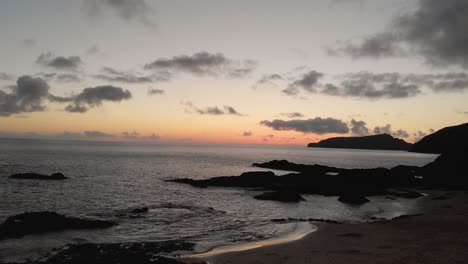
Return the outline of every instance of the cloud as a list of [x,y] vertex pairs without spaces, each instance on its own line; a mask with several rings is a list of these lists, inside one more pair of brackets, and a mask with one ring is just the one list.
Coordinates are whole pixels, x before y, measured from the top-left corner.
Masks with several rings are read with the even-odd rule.
[[247,137],[249,137],[253,135],[254,134],[250,131],[244,131],[242,135],[242,136]]
[[6,73],[0,72],[0,80],[12,80],[14,77],[11,75]]
[[114,135],[106,133],[99,131],[84,131],[83,134],[88,137],[100,138],[107,137],[114,137]]
[[147,137],[147,139],[152,140],[158,140],[162,138],[160,136],[153,133],[152,135],[151,133],[151,135]]
[[144,0],[83,0],[83,11],[91,17],[95,18],[100,16],[102,12],[110,10],[121,18],[126,21],[133,21],[135,20],[140,22],[144,25],[153,28],[156,26],[154,15],[154,11],[148,3]]
[[418,142],[420,140],[424,137],[427,136],[427,133],[425,133],[422,131],[418,131],[418,132],[413,134],[414,138],[414,142]]
[[244,116],[236,110],[236,109],[231,106],[227,106],[227,105],[221,108],[217,106],[201,108],[196,107],[193,103],[189,102],[182,102],[182,103],[185,107],[185,111],[188,113],[197,113],[203,115],[229,115]]
[[358,121],[353,119],[350,122],[350,126],[351,132],[353,135],[364,136],[369,134],[369,130],[366,126],[366,122],[362,121]]
[[53,68],[57,70],[76,70],[81,66],[82,62],[81,58],[77,56],[64,57],[62,56],[56,56],[49,52],[47,53],[43,53],[36,59],[36,63],[47,67]]
[[31,112],[44,111],[46,107],[43,103],[47,99],[49,92],[49,85],[42,79],[25,75],[18,78],[15,85],[10,86],[11,92],[10,94],[0,90],[0,116],[8,116],[25,112]]
[[468,23],[468,1],[462,0],[419,0],[417,9],[415,11],[396,17],[386,30],[366,38],[360,43],[347,43],[343,46],[332,50],[339,54],[345,54],[355,57],[392,57],[397,55],[412,54],[421,55],[425,60],[429,64],[437,66],[456,65],[468,68]]
[[155,89],[152,88],[148,89],[148,95],[160,95],[164,94],[165,91],[160,89]]
[[65,107],[65,110],[69,112],[82,113],[87,112],[91,108],[100,106],[103,102],[107,101],[112,102],[118,102],[130,99],[132,96],[130,92],[119,87],[115,87],[110,85],[101,86],[85,88],[82,92],[76,95],[69,97],[62,97],[51,95],[49,96],[49,100],[53,102],[61,103],[70,102],[70,104]]
[[116,82],[132,84],[150,83],[154,82],[163,81],[168,81],[171,77],[168,72],[160,72],[157,74],[145,75],[141,75],[141,76],[131,72],[125,72],[114,69],[110,67],[104,67],[100,69],[101,73],[93,76],[94,78],[110,82]]
[[318,118],[303,120],[298,119],[292,120],[283,120],[277,119],[270,121],[265,120],[260,122],[260,124],[271,128],[275,130],[282,130],[286,131],[289,130],[301,132],[305,133],[324,134],[330,133],[345,134],[349,132],[349,129],[346,123],[340,120],[332,118],[324,118],[316,117]]
[[323,77],[323,73],[318,72],[314,70],[313,70],[304,74],[299,78],[293,81],[289,84],[287,88],[281,91],[287,95],[296,95],[298,94],[300,89],[310,93],[315,93],[316,91],[316,86],[318,83],[319,79]]
[[392,137],[401,138],[408,138],[409,136],[408,132],[404,130],[400,129],[396,131],[393,131],[390,124],[387,124],[387,125],[380,127],[376,126],[373,131],[375,135],[376,134],[388,134],[394,136]]
[[292,112],[290,113],[280,113],[280,115],[285,116],[289,118],[300,118],[305,116],[301,113],[297,112]]
[[53,72],[51,73],[39,72],[33,75],[38,76],[42,78],[47,81],[54,81],[62,83],[76,83],[81,82],[82,79],[81,79],[80,75],[73,73],[59,73]]
[[258,88],[258,87],[267,85],[272,86],[277,86],[275,83],[275,81],[283,80],[283,78],[281,75],[277,74],[270,74],[268,75],[264,75],[251,87],[254,89]]
[[27,39],[23,39],[22,42],[23,46],[30,48],[31,47],[35,46],[37,44],[37,40],[33,38],[25,38]]
[[171,58],[160,58],[144,66],[145,69],[152,70],[164,70],[174,72],[188,73],[199,76],[213,76],[215,77],[222,76],[230,78],[241,78],[246,76],[254,70],[256,64],[254,61],[248,60],[242,62],[237,62],[224,56],[222,53],[210,53],[202,51],[189,56],[187,55],[175,56]]
[[123,137],[127,139],[132,139],[130,140],[138,139],[140,137],[139,133],[138,133],[135,131],[131,132],[122,132],[122,137]]
[[86,50],[86,54],[89,55],[95,55],[99,54],[102,55],[104,54],[100,49],[98,45],[94,45],[92,46]]

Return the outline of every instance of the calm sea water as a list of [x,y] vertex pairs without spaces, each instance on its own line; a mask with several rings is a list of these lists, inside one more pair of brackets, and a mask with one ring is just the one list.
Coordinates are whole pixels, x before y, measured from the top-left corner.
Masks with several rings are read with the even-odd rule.
[[[289,232],[294,228],[294,224],[271,223],[272,218],[324,218],[345,221],[364,221],[372,216],[389,217],[418,210],[418,201],[401,199],[393,201],[382,198],[371,198],[372,202],[360,207],[348,206],[338,202],[335,197],[326,197],[306,195],[307,201],[296,204],[285,204],[276,202],[255,200],[251,197],[259,192],[252,190],[217,188],[199,189],[184,185],[163,181],[168,179],[186,177],[199,179],[217,176],[238,175],[243,172],[263,169],[251,167],[251,163],[282,159],[305,164],[317,164],[348,168],[392,167],[398,165],[423,165],[435,159],[435,155],[390,151],[345,150],[335,149],[315,149],[303,147],[265,146],[241,146],[149,145],[132,143],[88,142],[0,139],[0,223],[9,216],[29,211],[49,210],[72,216],[96,217],[117,221],[120,225],[104,230],[59,232],[43,235],[33,235],[20,239],[0,240],[0,260],[20,260],[30,257],[38,257],[55,247],[71,243],[93,242],[153,241],[181,239],[197,243],[196,251],[204,251],[218,245],[265,239]],[[21,172],[34,172],[47,174],[61,172],[72,179],[54,182],[8,179],[9,175]],[[117,216],[134,208],[143,206],[149,207],[151,211],[139,218]],[[286,172],[275,171],[280,175]]]

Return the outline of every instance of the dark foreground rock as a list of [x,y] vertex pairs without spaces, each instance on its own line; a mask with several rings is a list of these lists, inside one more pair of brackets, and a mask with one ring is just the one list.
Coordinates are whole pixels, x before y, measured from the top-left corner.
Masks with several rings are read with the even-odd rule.
[[342,195],[337,199],[341,202],[349,204],[360,205],[371,201],[369,200],[363,195],[355,193],[347,193]]
[[254,196],[255,199],[262,200],[268,200],[284,202],[296,202],[305,201],[305,200],[300,194],[296,192],[286,191],[275,191],[271,192],[266,192],[259,195]]
[[63,180],[68,178],[61,173],[56,173],[49,175],[45,175],[34,173],[21,173],[17,174],[14,174],[10,176],[10,178],[17,179],[24,179],[43,180]]
[[69,217],[52,212],[39,212],[25,213],[13,216],[7,218],[4,223],[0,225],[0,239],[13,238],[20,238],[26,235],[31,234],[43,233],[55,231],[75,229],[98,229],[111,227],[117,225],[117,223],[110,221],[88,219],[84,219],[73,217]]
[[279,219],[273,219],[270,221],[275,222],[283,223],[294,222],[315,222],[322,223],[337,224],[341,224],[341,222],[333,220],[327,219],[309,218],[283,218]]
[[439,156],[436,160],[424,166],[418,170],[418,174],[422,175],[424,177],[424,181],[430,186],[434,186],[452,189],[468,189],[468,150],[465,154],[449,153],[443,154]]
[[46,260],[40,261],[27,262],[27,264],[110,264],[114,263],[125,264],[182,264],[182,262],[166,257],[160,255],[183,250],[181,251],[193,250],[194,244],[186,242],[176,241],[166,241],[164,242],[125,243],[95,244],[87,243],[67,246],[54,254]]
[[312,143],[308,144],[308,147],[329,148],[359,149],[386,150],[409,150],[413,145],[401,139],[395,138],[390,135],[386,134],[381,134],[379,135],[375,135],[359,137],[338,137],[326,139],[321,141],[317,143]]
[[131,213],[136,214],[141,214],[146,213],[150,210],[149,209],[148,207],[144,207],[140,208],[136,208],[131,211]]

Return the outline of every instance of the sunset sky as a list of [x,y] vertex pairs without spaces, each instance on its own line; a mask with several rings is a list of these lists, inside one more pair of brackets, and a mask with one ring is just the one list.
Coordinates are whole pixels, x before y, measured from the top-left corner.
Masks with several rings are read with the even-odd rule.
[[468,0],[330,0],[312,1],[238,0],[234,1],[204,0],[191,1],[99,0],[44,0],[38,1],[8,0],[0,2],[0,31],[2,38],[0,52],[0,137],[133,141],[263,144],[304,144],[333,136],[356,136],[388,133],[412,142],[431,132],[446,126],[468,122]]

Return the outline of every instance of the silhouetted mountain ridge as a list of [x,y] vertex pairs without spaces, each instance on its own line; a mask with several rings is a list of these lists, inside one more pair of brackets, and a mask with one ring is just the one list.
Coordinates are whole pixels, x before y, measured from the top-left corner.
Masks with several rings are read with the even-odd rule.
[[444,154],[447,153],[461,153],[466,154],[468,150],[468,122],[460,125],[448,127],[443,128],[432,134],[426,136],[416,143],[413,146],[409,151],[411,152],[430,153]]
[[323,140],[317,143],[312,143],[308,144],[308,147],[329,148],[361,149],[388,150],[409,150],[413,145],[401,139],[395,138],[388,134],[381,134],[379,135],[375,135],[359,137],[336,137]]

